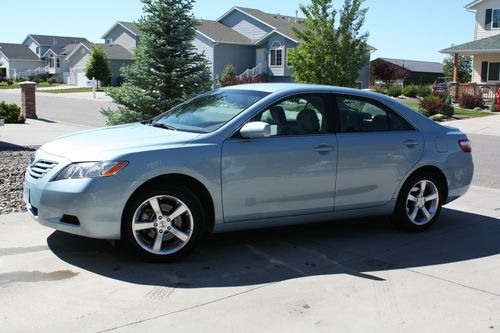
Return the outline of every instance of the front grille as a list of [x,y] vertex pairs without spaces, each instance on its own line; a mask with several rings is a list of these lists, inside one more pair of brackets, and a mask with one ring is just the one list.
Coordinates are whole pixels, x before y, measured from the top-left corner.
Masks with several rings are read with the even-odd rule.
[[39,160],[34,164],[28,167],[28,172],[31,177],[37,180],[41,178],[59,163],[51,161],[43,160]]

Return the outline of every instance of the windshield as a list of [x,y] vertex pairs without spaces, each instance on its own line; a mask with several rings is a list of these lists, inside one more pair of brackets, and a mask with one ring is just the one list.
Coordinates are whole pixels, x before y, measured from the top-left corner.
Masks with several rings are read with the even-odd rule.
[[199,96],[166,112],[153,120],[152,124],[158,126],[185,131],[203,133],[208,133],[216,130],[225,124],[230,120],[255,103],[269,94],[265,92],[242,90],[216,90]]

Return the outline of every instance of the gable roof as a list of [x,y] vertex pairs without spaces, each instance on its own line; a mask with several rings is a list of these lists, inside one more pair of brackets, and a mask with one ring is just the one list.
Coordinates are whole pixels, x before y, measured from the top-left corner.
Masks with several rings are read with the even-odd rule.
[[438,52],[449,54],[453,54],[456,53],[465,54],[490,53],[500,53],[500,35],[496,35],[481,39],[444,49]]
[[122,26],[123,28],[131,33],[135,36],[140,36],[142,32],[138,29],[137,25],[133,22],[117,21],[112,27],[105,32],[101,38],[101,39],[105,39],[108,34],[112,31],[118,26]]
[[468,10],[473,10],[474,8],[475,7],[480,4],[480,3],[484,1],[485,0],[476,0],[466,5],[465,8]]
[[211,41],[216,42],[234,44],[251,45],[252,41],[247,37],[228,27],[217,21],[205,20],[200,20],[200,24],[196,26],[196,30],[201,34],[210,39]]
[[67,53],[66,59],[70,58],[82,47],[90,51],[93,45],[97,45],[101,46],[103,50],[106,54],[109,60],[132,60],[132,53],[131,53],[120,45],[114,44],[109,45],[105,44],[80,43],[79,43],[71,46],[71,52]]
[[86,38],[80,37],[57,36],[46,35],[42,35],[30,34],[25,39],[23,42],[30,37],[37,43],[40,45],[49,46],[57,46],[61,48],[69,44],[83,42],[90,42]]
[[260,10],[251,8],[241,7],[233,7],[255,18],[269,26],[289,38],[296,41],[297,37],[293,30],[293,26],[299,30],[303,30],[306,26],[302,23],[303,19],[283,15],[266,13]]
[[22,44],[4,43],[0,43],[0,51],[7,59],[12,60],[39,60],[35,53],[32,52],[27,46]]
[[443,69],[442,68],[442,64],[438,62],[419,61],[402,59],[384,58],[378,58],[373,61],[381,60],[403,67],[413,72],[436,73],[442,73]]

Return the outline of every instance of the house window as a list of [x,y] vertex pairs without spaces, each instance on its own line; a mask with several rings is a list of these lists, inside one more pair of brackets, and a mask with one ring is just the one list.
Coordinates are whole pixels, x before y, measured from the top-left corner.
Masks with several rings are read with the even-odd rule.
[[500,81],[500,63],[489,62],[488,79],[488,81]]
[[39,51],[40,51],[39,47],[36,47],[36,52],[34,52],[38,55],[39,55]]
[[496,29],[500,28],[500,9],[495,9],[493,10],[492,11],[492,28],[496,28]]
[[283,48],[281,44],[277,41],[276,41],[271,45],[270,58],[270,66],[273,67],[282,67],[283,63]]
[[49,67],[53,68],[54,66],[54,58],[51,56],[49,59]]
[[59,68],[60,68],[60,58],[57,58],[56,61],[56,67]]
[[113,39],[112,38],[108,38],[107,40],[106,38],[106,44],[108,44],[108,45],[112,43],[113,41]]

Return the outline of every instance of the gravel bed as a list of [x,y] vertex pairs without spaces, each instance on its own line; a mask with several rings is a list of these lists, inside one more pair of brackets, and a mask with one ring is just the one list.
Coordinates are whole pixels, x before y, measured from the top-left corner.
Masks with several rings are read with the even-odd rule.
[[35,153],[37,147],[0,147],[0,215],[26,211],[26,206],[22,200],[23,185],[24,175],[29,162],[30,157]]

